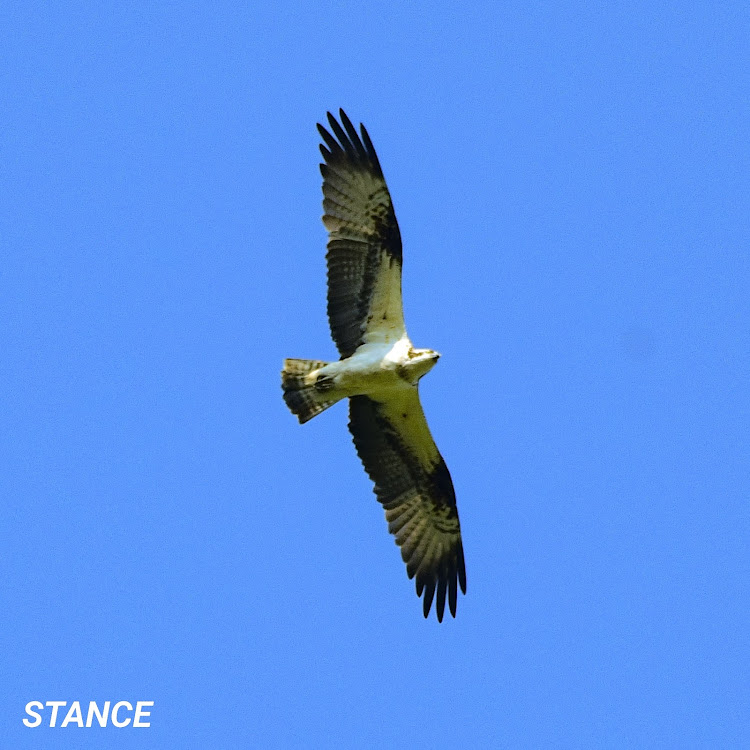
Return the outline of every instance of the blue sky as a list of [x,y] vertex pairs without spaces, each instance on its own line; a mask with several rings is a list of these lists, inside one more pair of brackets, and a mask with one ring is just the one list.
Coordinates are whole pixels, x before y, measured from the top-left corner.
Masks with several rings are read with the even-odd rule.
[[[10,3],[1,13],[0,334],[2,585],[0,732],[14,748],[479,747],[528,748],[737,747],[750,745],[748,574],[750,276],[748,204],[748,11],[745,3],[574,3],[333,3]],[[300,427],[282,402],[278,374],[284,357],[336,358],[325,315],[325,267],[316,122],[340,106],[369,129],[389,183],[404,240],[404,305],[411,339],[444,355],[420,389],[431,428],[454,478],[462,524],[469,584],[455,620],[426,620],[349,438],[344,404]],[[24,728],[24,706],[30,701],[154,700],[150,728]]]

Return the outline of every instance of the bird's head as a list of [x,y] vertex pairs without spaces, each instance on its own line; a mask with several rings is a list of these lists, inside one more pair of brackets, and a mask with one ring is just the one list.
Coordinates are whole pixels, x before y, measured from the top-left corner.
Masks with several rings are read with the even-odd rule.
[[408,376],[408,380],[414,384],[428,372],[429,372],[436,363],[440,356],[439,352],[429,349],[418,349],[411,347],[408,353],[408,360],[404,366]]

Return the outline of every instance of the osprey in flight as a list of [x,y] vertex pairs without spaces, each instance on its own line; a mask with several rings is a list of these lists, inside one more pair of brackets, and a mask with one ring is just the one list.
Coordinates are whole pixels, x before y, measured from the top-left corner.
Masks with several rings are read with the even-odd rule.
[[379,161],[364,125],[360,126],[361,138],[344,111],[340,110],[341,124],[328,112],[331,132],[318,125],[324,143],[320,147],[325,162],[320,167],[323,178],[323,222],[329,234],[327,258],[328,276],[328,316],[332,335],[341,356],[338,362],[286,359],[282,373],[283,399],[302,424],[343,398],[349,397],[350,418],[349,427],[358,453],[385,513],[389,528],[401,550],[409,578],[416,578],[417,596],[424,594],[423,611],[427,618],[436,592],[436,615],[442,622],[447,597],[451,614],[455,617],[458,585],[466,593],[465,563],[454,490],[448,469],[431,436],[419,398],[418,382],[436,363],[440,355],[433,350],[414,348],[405,331],[401,290],[402,245],[397,221]]

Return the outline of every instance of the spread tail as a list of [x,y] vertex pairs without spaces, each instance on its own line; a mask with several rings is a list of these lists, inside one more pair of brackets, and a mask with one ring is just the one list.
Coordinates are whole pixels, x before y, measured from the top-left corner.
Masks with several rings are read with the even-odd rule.
[[282,374],[283,397],[288,407],[298,418],[300,423],[305,423],[338,401],[342,396],[333,396],[331,389],[333,385],[331,379],[321,375],[316,375],[315,371],[325,367],[328,363],[321,361],[297,359],[285,359]]

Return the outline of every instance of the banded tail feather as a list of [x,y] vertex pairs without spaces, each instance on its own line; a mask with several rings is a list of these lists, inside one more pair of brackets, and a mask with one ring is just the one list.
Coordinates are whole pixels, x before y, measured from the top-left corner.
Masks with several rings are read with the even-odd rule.
[[330,363],[322,361],[298,359],[285,359],[282,374],[283,397],[288,407],[298,418],[300,423],[305,423],[340,400],[341,396],[332,396],[329,388],[330,380],[326,380],[324,376],[317,375],[316,372]]

